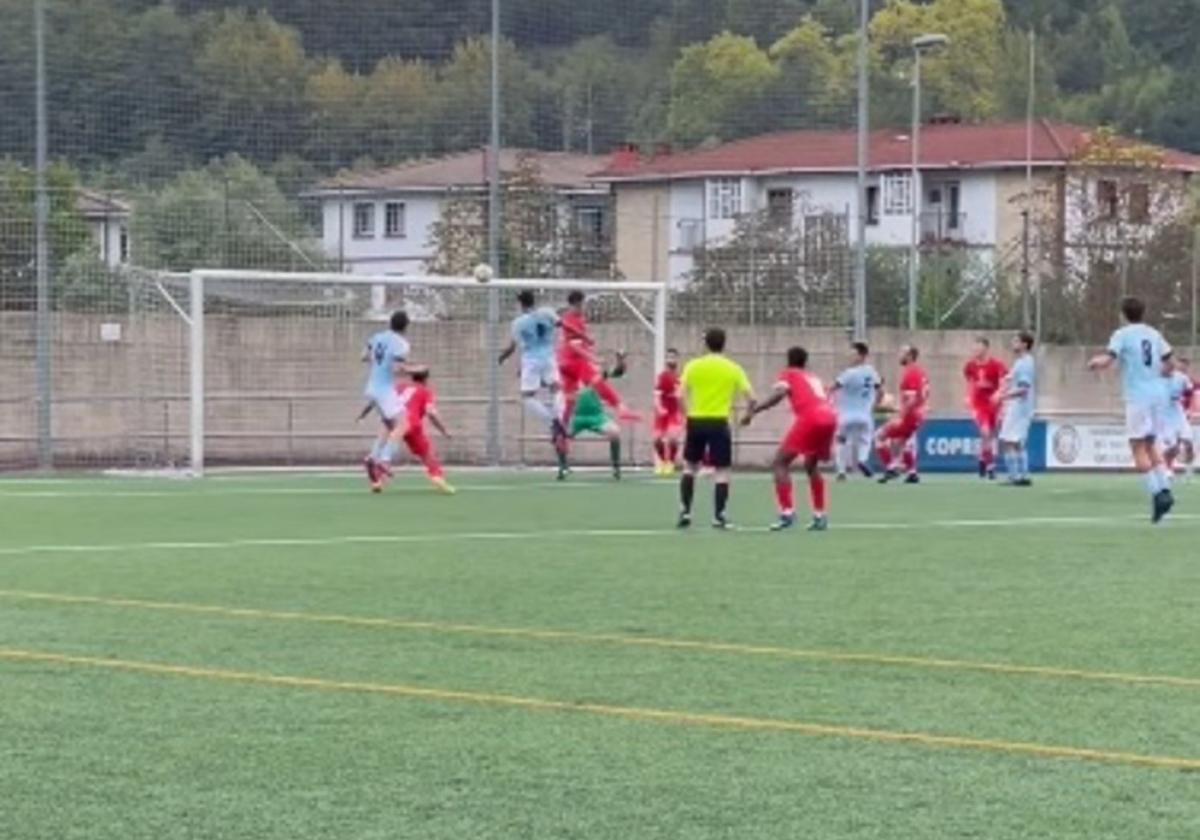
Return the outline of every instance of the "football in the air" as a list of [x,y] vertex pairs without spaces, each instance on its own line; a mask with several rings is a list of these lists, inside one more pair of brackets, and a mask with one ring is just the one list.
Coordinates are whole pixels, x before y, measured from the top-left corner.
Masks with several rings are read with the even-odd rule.
[[885,393],[880,400],[878,406],[878,410],[882,412],[894,412],[897,407],[897,402],[895,396],[889,393]]
[[491,266],[486,263],[480,263],[473,269],[473,275],[476,280],[481,283],[489,283],[493,278],[493,271]]

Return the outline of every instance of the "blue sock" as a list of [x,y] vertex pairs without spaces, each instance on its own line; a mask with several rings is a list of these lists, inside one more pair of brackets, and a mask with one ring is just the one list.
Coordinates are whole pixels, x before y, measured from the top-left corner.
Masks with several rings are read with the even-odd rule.
[[381,459],[385,443],[377,438],[370,452],[370,456],[372,459],[377,461]]
[[1010,480],[1015,480],[1018,476],[1018,462],[1016,453],[1010,449],[1005,451],[1004,458],[1007,473]]
[[1162,489],[1161,484],[1160,477],[1157,470],[1153,469],[1143,474],[1143,480],[1147,490],[1151,496],[1155,496]]
[[383,448],[378,460],[385,464],[390,464],[394,457],[396,449],[396,445],[389,439]]

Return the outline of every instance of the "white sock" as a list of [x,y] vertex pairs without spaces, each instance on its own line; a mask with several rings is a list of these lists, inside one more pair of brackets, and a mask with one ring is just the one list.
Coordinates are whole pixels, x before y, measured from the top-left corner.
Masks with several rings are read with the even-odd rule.
[[1161,489],[1169,489],[1173,480],[1173,472],[1164,465],[1159,465],[1158,470],[1160,478]]
[[847,469],[846,462],[846,456],[849,446],[844,442],[838,441],[834,447],[835,465],[836,471],[839,475],[845,473]]
[[550,408],[536,396],[527,396],[524,401],[527,410],[539,418],[547,425],[553,425],[554,416]]
[[1160,483],[1161,479],[1157,469],[1152,469],[1143,474],[1143,481],[1150,496],[1155,496],[1162,488]]

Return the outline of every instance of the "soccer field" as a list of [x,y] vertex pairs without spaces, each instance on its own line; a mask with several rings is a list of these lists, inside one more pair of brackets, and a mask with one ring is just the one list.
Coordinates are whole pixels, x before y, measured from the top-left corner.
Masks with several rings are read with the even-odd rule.
[[37,838],[620,838],[1191,838],[1200,831],[1199,489],[1181,483],[1177,518],[1152,529],[1139,483],[1132,477],[1045,477],[1027,493],[959,478],[931,478],[921,486],[833,485],[829,533],[765,533],[774,511],[768,477],[738,476],[731,507],[736,533],[708,530],[709,484],[698,486],[696,530],[674,532],[675,485],[635,475],[619,485],[593,474],[558,485],[542,474],[457,474],[458,497],[439,497],[412,473],[372,498],[358,476],[237,476],[186,482],[106,479],[0,480],[0,838]]

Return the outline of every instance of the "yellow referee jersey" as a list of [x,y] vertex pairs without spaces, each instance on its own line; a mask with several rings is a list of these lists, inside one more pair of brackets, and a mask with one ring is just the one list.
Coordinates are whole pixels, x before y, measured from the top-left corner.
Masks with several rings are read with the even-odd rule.
[[686,392],[687,416],[694,419],[728,419],[733,407],[734,400],[740,395],[751,393],[752,389],[744,368],[723,354],[710,353],[689,361],[684,368],[681,378],[681,383]]

